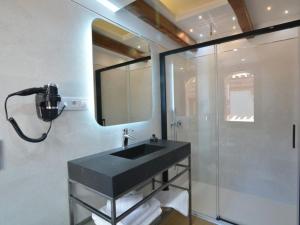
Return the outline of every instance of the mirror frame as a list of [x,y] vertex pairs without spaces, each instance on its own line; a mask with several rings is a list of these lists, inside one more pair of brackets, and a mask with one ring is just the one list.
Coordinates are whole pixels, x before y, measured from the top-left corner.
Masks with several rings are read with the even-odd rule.
[[[133,60],[118,64],[110,66],[100,69],[96,70],[94,74],[94,83],[95,89],[94,87],[95,93],[95,115],[97,123],[102,126],[107,126],[102,118],[102,108],[101,81],[101,74],[102,72],[118,68],[137,63],[146,61],[151,60],[151,56],[148,56],[144,57]],[[142,121],[140,121],[134,121],[132,122],[129,123],[140,122]]]

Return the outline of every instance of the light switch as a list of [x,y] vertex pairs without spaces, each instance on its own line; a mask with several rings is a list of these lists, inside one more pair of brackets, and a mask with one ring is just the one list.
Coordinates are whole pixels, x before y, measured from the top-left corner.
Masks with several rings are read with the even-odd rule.
[[63,103],[66,107],[65,110],[70,111],[82,111],[87,110],[87,106],[88,100],[83,98],[71,97],[62,97],[62,105]]

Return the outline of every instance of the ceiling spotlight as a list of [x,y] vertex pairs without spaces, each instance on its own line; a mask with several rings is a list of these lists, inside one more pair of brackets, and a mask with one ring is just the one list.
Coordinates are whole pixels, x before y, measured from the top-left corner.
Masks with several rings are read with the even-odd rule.
[[235,15],[234,17],[233,15],[232,20],[235,21],[236,19]]
[[136,47],[139,49],[142,47],[139,45]]
[[242,58],[241,61],[244,62],[247,60],[244,58]]
[[285,10],[284,13],[287,14],[290,12],[287,10]]
[[233,26],[232,29],[235,30],[236,30],[236,26]]
[[203,34],[198,35],[202,38],[203,36]]
[[203,15],[200,15],[198,17],[200,21],[203,17],[201,16]]
[[217,32],[214,28],[213,33],[217,33]]
[[267,10],[270,11],[272,10],[272,7],[271,6],[267,6]]
[[232,50],[235,52],[237,52],[239,50],[236,48]]
[[180,70],[184,70],[184,68],[182,67],[180,67]]
[[194,30],[191,28],[189,31],[192,33]]

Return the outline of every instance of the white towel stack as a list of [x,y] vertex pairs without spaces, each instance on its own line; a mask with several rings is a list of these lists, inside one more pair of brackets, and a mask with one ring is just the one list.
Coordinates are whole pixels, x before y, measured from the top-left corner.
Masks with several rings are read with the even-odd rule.
[[[153,198],[135,210],[116,225],[148,225],[156,219],[162,212],[160,206],[160,202],[154,198]],[[117,216],[121,215],[124,212],[143,199],[142,195],[134,193],[131,193],[121,198],[116,201],[116,210]],[[96,225],[109,225],[111,224],[96,215],[92,213],[92,217]],[[99,210],[110,217],[111,214],[111,204],[109,200],[106,205]]]
[[189,195],[187,191],[180,191],[174,190],[170,190],[168,191],[163,191],[157,194],[156,198],[161,202],[161,206],[164,207],[169,207],[174,209],[185,216],[188,216],[189,209],[189,205],[188,203],[189,199]]

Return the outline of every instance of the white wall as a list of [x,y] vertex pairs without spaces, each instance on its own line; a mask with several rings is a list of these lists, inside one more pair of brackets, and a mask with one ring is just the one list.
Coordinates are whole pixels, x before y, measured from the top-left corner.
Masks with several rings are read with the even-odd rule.
[[[47,140],[39,144],[26,143],[18,137],[10,125],[5,119],[4,110],[0,109],[0,140],[3,146],[2,150],[4,159],[0,161],[0,224],[15,225],[68,225],[67,178],[67,161],[76,158],[121,146],[121,128],[128,127],[135,129],[135,134],[139,140],[146,139],[153,133],[160,134],[159,80],[158,59],[153,47],[153,86],[154,90],[153,101],[153,118],[149,121],[127,125],[108,127],[100,127],[94,119],[93,104],[93,80],[91,30],[91,23],[98,16],[68,0],[2,0],[0,10],[0,100],[2,107],[7,94],[25,88],[42,85],[51,81],[59,84],[61,96],[70,96],[87,97],[90,101],[89,111],[75,112],[66,112],[54,122],[53,128]],[[35,111],[33,97],[17,98],[10,101],[9,108],[9,113],[15,117],[26,134],[36,138],[47,129],[47,124],[39,121],[35,115]]]

